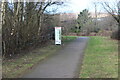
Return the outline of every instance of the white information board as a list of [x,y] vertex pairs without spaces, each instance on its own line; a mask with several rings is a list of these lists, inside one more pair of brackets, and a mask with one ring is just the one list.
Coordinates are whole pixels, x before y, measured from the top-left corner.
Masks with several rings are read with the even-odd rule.
[[61,27],[55,27],[55,44],[61,44]]

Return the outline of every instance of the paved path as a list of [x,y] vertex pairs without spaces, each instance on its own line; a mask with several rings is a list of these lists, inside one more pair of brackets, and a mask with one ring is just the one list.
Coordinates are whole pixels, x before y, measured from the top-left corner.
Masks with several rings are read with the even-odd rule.
[[23,76],[23,78],[74,78],[78,77],[80,69],[80,66],[82,62],[83,52],[85,48],[88,38],[86,37],[83,37],[79,38],[69,44],[59,51],[54,55],[45,60],[44,60],[41,62],[40,63],[36,68],[29,73]]

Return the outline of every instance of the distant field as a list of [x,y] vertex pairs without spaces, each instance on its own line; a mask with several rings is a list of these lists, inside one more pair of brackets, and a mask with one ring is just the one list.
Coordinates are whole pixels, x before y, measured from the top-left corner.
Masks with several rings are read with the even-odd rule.
[[114,40],[109,39],[111,38],[103,37],[99,37],[95,36],[97,37],[90,37],[90,38],[86,51],[85,49],[84,61],[83,59],[83,64],[82,68],[80,72],[80,78],[117,78],[118,76],[118,41]]

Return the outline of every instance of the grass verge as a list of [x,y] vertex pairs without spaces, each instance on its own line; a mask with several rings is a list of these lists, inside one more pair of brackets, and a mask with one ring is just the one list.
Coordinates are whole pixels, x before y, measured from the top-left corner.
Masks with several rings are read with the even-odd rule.
[[[62,47],[64,46],[62,45],[56,45],[52,44],[45,47],[41,48],[39,48],[34,50],[29,53],[28,53],[23,56],[21,56],[15,59],[8,59],[4,61],[3,62],[2,68],[3,67],[2,71],[3,75],[2,74],[3,78],[17,78],[19,77],[31,69],[42,60],[46,59],[47,57],[52,56],[52,54],[56,53],[56,51],[57,51]],[[63,37],[63,43],[66,44],[69,42],[73,41],[76,37],[72,36],[67,36],[66,39],[64,35]]]
[[118,78],[118,41],[114,40],[109,39],[111,38],[105,37],[100,37],[96,36],[94,37],[90,37],[90,38],[87,48],[86,48],[84,57],[83,64],[82,68],[80,72],[80,78]]
[[70,40],[75,40],[73,39],[77,38],[77,36],[62,36],[63,43],[67,43],[72,41]]

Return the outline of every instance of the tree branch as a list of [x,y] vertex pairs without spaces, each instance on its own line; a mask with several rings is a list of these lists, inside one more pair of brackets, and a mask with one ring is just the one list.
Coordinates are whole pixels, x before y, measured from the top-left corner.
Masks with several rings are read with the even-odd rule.
[[[116,15],[114,14],[114,10],[105,1],[104,4],[103,3],[101,3],[103,7],[119,24],[120,21],[119,18],[117,17],[118,15]],[[109,8],[112,12],[109,11],[107,8]],[[105,5],[108,7],[106,8]],[[104,5],[104,4],[106,4]]]

